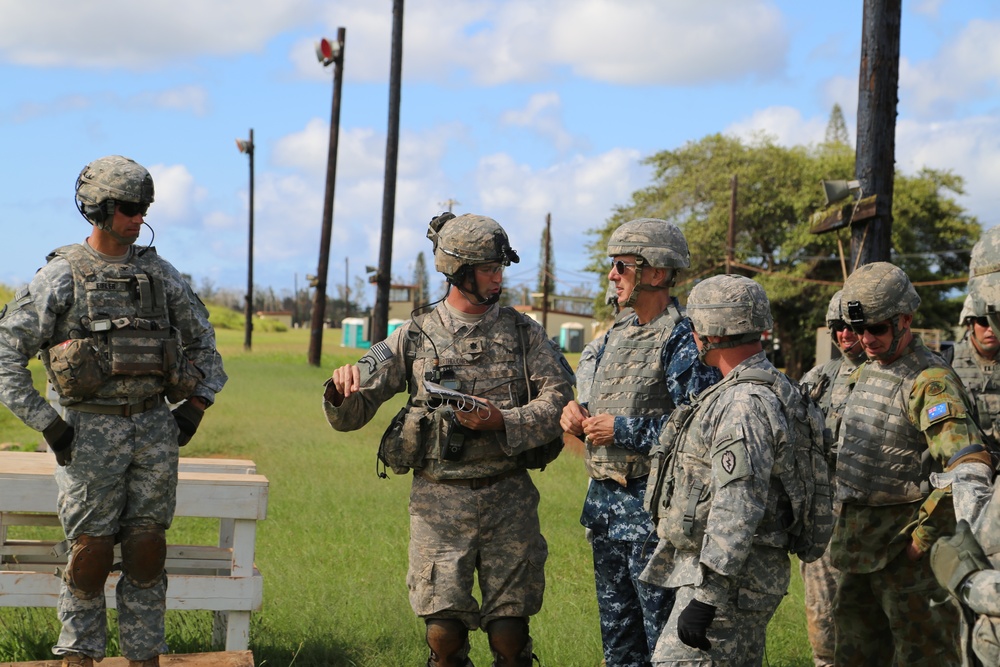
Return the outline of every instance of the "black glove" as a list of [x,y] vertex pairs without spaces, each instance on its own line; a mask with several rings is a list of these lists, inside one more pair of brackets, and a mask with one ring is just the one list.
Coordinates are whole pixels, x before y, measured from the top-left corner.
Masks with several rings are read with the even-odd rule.
[[686,645],[706,651],[711,648],[711,644],[707,638],[706,633],[716,614],[716,607],[693,599],[679,615],[677,629],[680,640]]
[[189,399],[172,411],[172,413],[180,431],[178,438],[178,445],[182,447],[189,443],[197,429],[204,414],[204,411],[194,406]]
[[74,437],[74,428],[60,417],[57,417],[55,421],[43,430],[42,434],[48,445],[55,455],[58,465],[64,467],[72,462],[72,445]]

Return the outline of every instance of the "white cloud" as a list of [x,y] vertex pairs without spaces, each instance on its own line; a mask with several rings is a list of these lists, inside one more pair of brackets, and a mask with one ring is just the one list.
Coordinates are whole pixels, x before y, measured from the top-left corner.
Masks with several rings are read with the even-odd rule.
[[533,94],[524,108],[517,110],[510,110],[503,113],[500,118],[501,125],[528,128],[549,141],[561,153],[581,143],[563,128],[562,105],[559,94],[555,92]]
[[824,140],[828,119],[813,118],[805,120],[799,110],[793,107],[781,106],[758,110],[749,118],[732,124],[726,128],[725,133],[735,135],[748,140],[758,134],[763,133],[775,139],[778,144],[788,146],[817,144]]

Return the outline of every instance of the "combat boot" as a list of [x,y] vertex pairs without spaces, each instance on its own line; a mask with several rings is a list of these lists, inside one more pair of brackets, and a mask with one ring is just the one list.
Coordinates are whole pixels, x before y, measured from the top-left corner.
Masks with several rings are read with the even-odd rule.
[[76,653],[66,654],[62,655],[61,667],[94,667],[94,661],[91,657]]
[[129,660],[128,667],[159,667],[159,657],[158,655],[151,658],[144,660]]

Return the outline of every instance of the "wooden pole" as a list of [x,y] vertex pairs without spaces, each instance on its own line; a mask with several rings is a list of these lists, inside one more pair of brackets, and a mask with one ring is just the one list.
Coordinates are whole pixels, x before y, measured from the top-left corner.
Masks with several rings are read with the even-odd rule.
[[730,274],[732,265],[734,260],[735,232],[736,205],[738,184],[738,178],[735,173],[731,179],[731,193],[729,215],[729,222],[727,236],[727,241],[725,265],[725,270],[726,274]]

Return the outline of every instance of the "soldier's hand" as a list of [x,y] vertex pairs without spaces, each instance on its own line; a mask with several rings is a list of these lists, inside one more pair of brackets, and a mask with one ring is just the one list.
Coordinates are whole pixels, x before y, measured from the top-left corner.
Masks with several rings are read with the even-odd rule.
[[194,405],[190,399],[185,401],[171,412],[179,428],[178,445],[182,447],[189,443],[196,431],[204,414],[204,410]]
[[328,396],[327,399],[337,407],[343,402],[341,401],[360,389],[360,371],[358,366],[349,364],[338,368],[333,371],[331,379],[336,392],[334,396]]
[[716,610],[714,606],[692,599],[688,605],[680,614],[678,618],[677,630],[679,639],[686,645],[703,650],[710,650],[711,644],[707,637],[707,631],[715,617]]
[[499,409],[486,398],[477,398],[483,405],[470,410],[455,410],[454,414],[457,421],[463,426],[472,430],[480,431],[497,430],[505,430],[505,423]]
[[954,535],[938,539],[931,548],[930,564],[936,578],[941,586],[959,598],[958,588],[969,575],[983,569],[989,569],[993,567],[975,538],[967,521],[961,520],[958,524]]
[[583,420],[590,416],[588,411],[584,408],[575,400],[571,400],[564,408],[560,417],[560,425],[563,431],[578,436],[584,436],[583,425]]
[[43,436],[55,456],[58,465],[64,467],[72,462],[72,446],[74,435],[74,428],[67,423],[62,418],[57,416],[56,420],[42,431]]
[[614,440],[614,416],[609,414],[602,414],[593,417],[589,417],[583,420],[583,431],[589,443],[598,446],[605,446],[613,444]]

